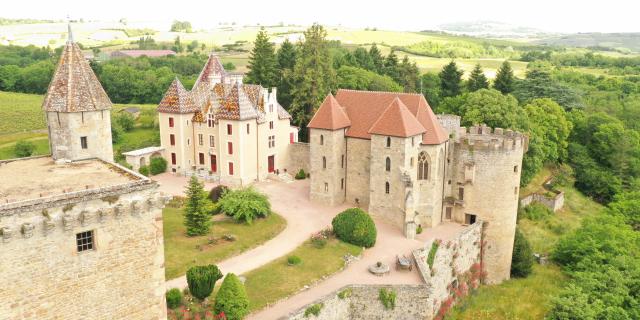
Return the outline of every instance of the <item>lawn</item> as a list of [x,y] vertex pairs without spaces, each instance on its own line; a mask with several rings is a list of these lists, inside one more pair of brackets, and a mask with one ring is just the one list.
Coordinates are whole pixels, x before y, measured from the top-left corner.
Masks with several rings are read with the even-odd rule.
[[[230,219],[214,222],[211,232],[207,236],[193,237],[186,237],[185,232],[183,210],[179,208],[172,208],[168,206],[163,210],[164,227],[165,259],[166,279],[172,279],[184,275],[189,267],[196,265],[213,264],[260,245],[280,233],[286,226],[286,221],[280,215],[272,214],[264,219],[258,219],[251,225],[236,222]],[[238,239],[231,242],[219,239],[217,244],[209,246],[209,238],[217,239],[227,234],[232,234]],[[200,250],[197,245],[205,249]]]
[[[566,279],[560,268],[551,263],[545,266],[535,264],[533,274],[524,279],[513,279],[496,286],[482,286],[479,290],[456,306],[446,319],[543,319],[550,307],[550,298],[560,291],[564,285]],[[572,186],[573,181],[569,181],[568,186],[561,186],[557,188],[565,192],[564,208],[546,219],[535,221],[520,219],[518,223],[520,229],[531,244],[534,252],[550,253],[562,235],[578,228],[582,220],[586,217],[592,216],[601,211],[603,207],[582,194]],[[551,167],[546,167],[535,177],[529,185],[522,189],[522,195],[539,190],[542,183],[558,169]]]
[[[45,135],[45,137],[34,138],[32,139],[27,139],[35,145],[35,149],[32,156],[45,155],[50,153],[48,140]],[[7,143],[0,147],[0,160],[10,159],[17,158],[14,152],[15,141],[12,143]]]
[[[332,238],[328,240],[327,245],[323,248],[319,249],[315,247],[308,241],[303,244],[287,255],[245,274],[246,280],[245,284],[250,303],[251,311],[257,311],[302,289],[305,285],[309,285],[325,276],[335,273],[345,266],[343,256],[347,254],[357,256],[361,254],[362,248]],[[291,266],[287,265],[287,257],[293,255],[300,257],[302,261],[301,265]]]
[[0,92],[0,117],[3,121],[0,121],[0,135],[2,135],[42,129],[46,128],[45,117],[41,108],[44,96],[40,95],[6,92]]

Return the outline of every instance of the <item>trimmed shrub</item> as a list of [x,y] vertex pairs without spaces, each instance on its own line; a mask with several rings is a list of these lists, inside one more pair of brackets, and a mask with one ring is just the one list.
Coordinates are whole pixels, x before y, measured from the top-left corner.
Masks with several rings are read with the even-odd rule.
[[152,157],[150,161],[150,171],[151,175],[155,175],[163,173],[167,170],[167,160],[161,157]]
[[375,245],[377,234],[377,232],[375,224],[370,216],[360,208],[350,208],[338,214],[332,221],[332,226],[335,234],[340,240],[359,246],[369,248]]
[[224,312],[227,320],[240,320],[249,313],[249,300],[245,290],[244,286],[235,274],[229,272],[225,277],[223,282],[218,292],[215,300],[214,311],[217,314]]
[[518,228],[516,228],[513,251],[511,269],[511,277],[519,277],[521,278],[526,277],[532,272],[532,268],[534,260],[533,253],[530,245],[528,241]]
[[418,225],[416,228],[416,234],[421,234],[423,231],[423,229],[421,225]]
[[216,265],[208,265],[206,266],[198,266],[192,267],[187,271],[186,275],[189,291],[193,296],[201,300],[203,300],[212,294],[216,281],[222,278],[222,274]]
[[175,288],[173,288],[166,292],[166,299],[167,307],[170,309],[174,309],[180,306],[182,302],[182,297],[183,299],[182,293],[179,289]]
[[229,190],[223,194],[222,198],[218,202],[219,210],[232,217],[237,221],[249,224],[255,219],[268,216],[271,212],[271,208],[267,196],[250,187],[245,189],[233,190]]
[[148,177],[150,174],[149,167],[147,166],[141,166],[139,169],[139,173],[143,175]]
[[32,156],[35,150],[35,146],[32,142],[28,141],[21,140],[17,142],[16,143],[14,147],[14,154],[18,157],[22,158],[23,157],[27,157]]
[[324,305],[321,303],[317,304],[315,304],[309,307],[305,310],[304,317],[306,318],[310,316],[311,315],[313,315],[317,317],[320,313],[320,312]]
[[210,190],[209,194],[209,198],[212,202],[217,203],[220,199],[229,188],[226,186],[222,185],[218,185]]
[[306,174],[304,170],[302,169],[301,168],[295,176],[295,179],[300,180],[304,179],[306,178]]
[[287,258],[287,262],[289,266],[293,266],[298,265],[302,263],[302,259],[300,257],[293,255],[295,256],[290,256]]

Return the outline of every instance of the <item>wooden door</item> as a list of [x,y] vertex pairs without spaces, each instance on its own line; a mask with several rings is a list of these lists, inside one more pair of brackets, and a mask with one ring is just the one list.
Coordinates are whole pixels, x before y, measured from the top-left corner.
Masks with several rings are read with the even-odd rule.
[[272,155],[268,157],[268,171],[269,173],[273,173],[275,170],[275,160],[274,155]]
[[210,155],[210,159],[211,171],[215,173],[216,171],[217,173],[217,162],[216,155]]

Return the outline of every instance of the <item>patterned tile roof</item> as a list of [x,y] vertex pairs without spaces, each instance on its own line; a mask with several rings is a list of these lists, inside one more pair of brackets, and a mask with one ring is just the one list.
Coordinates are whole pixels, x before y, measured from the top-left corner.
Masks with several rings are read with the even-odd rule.
[[177,77],[176,77],[162,99],[157,108],[158,112],[183,114],[188,113],[193,113],[199,110],[193,102],[191,94],[186,90]]
[[426,130],[422,124],[418,120],[409,110],[403,102],[397,97],[396,97],[369,129],[368,133],[373,134],[402,137],[408,137],[417,135],[425,132]]
[[278,117],[280,120],[285,119],[292,119],[292,116],[278,103],[277,102],[277,107]]
[[66,43],[56,70],[50,83],[43,104],[44,111],[67,112],[75,112],[104,110],[111,109],[112,103],[85,58],[81,50],[76,43],[71,40]]
[[213,99],[218,101],[220,106],[215,112],[216,118],[221,119],[238,120],[259,119],[264,113],[264,98],[262,94],[262,87],[258,85],[244,84],[225,84],[219,83],[214,86],[213,95]]
[[344,108],[341,106],[331,93],[329,93],[309,123],[307,128],[312,128],[334,130],[349,127],[351,126],[351,121],[345,112]]

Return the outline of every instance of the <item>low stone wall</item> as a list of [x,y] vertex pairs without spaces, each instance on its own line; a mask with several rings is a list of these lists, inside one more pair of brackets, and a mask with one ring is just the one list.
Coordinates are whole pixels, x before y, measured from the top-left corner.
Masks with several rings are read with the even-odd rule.
[[297,143],[290,144],[288,152],[287,172],[294,176],[301,169],[308,173],[310,172],[310,146],[308,143],[296,142]]
[[520,200],[520,206],[524,207],[533,203],[540,203],[554,212],[556,212],[563,208],[564,202],[564,192],[558,191],[554,197],[550,197],[543,194],[535,193],[529,195],[521,199]]
[[[455,239],[443,242],[438,240],[428,242],[424,248],[414,250],[413,254],[419,271],[425,283],[421,285],[352,285],[346,286],[318,300],[303,307],[287,316],[280,318],[290,320],[319,319],[323,320],[344,319],[356,320],[375,319],[431,320],[439,314],[446,311],[452,305],[455,298],[467,293],[480,284],[482,235],[483,221],[478,221],[463,230]],[[396,292],[395,308],[386,310],[379,299],[380,288]],[[320,313],[316,316],[304,317],[305,311],[316,304],[321,304]],[[427,261],[432,245],[435,241],[439,243],[431,267]]]
[[[376,319],[393,320],[397,319],[410,320],[416,320],[431,319],[432,312],[430,300],[430,295],[428,289],[425,285],[349,285],[331,293],[319,300],[300,309],[281,319],[298,320],[308,319],[329,320],[341,319],[360,320]],[[396,292],[395,307],[392,309],[385,309],[379,298],[380,289]],[[319,315],[305,317],[305,310],[316,304],[322,304]],[[342,293],[343,297],[338,296]]]

